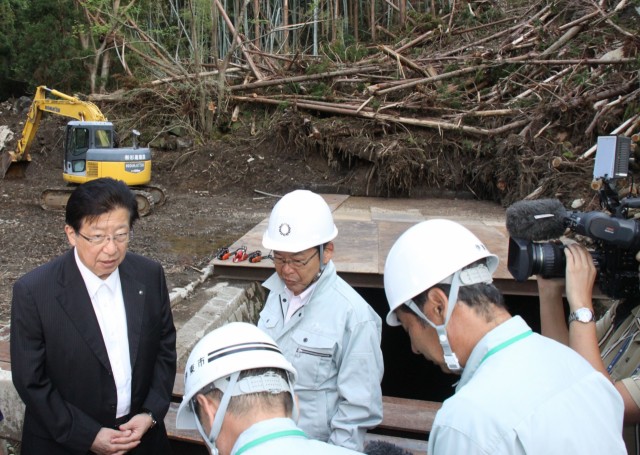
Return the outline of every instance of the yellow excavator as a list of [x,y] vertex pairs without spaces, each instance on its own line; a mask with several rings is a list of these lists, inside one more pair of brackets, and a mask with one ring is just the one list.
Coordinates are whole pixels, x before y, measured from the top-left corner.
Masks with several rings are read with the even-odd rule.
[[[63,169],[63,179],[70,184],[78,184],[102,177],[110,177],[121,180],[131,187],[136,196],[140,215],[144,216],[150,213],[154,206],[162,205],[166,199],[166,192],[162,187],[151,184],[151,149],[138,147],[137,143],[139,132],[133,130],[133,148],[115,147],[114,127],[95,104],[80,99],[43,86],[38,86],[23,129],[15,151],[10,151],[3,154],[0,168],[3,178],[23,178],[31,158],[29,150],[38,130],[44,112],[76,119],[67,123],[65,133]],[[41,196],[41,206],[48,210],[60,210],[64,208],[69,197],[74,188],[69,187],[46,189]]]

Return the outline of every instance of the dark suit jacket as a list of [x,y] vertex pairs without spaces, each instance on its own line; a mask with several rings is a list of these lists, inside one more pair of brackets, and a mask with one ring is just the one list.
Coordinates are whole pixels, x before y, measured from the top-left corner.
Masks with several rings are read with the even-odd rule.
[[[11,357],[13,383],[26,406],[22,451],[22,455],[86,454],[101,427],[113,427],[116,417],[117,393],[107,352],[92,304],[71,250],[20,278],[13,287],[11,323]],[[143,436],[143,448],[134,453],[164,454],[168,452],[168,442],[162,421],[168,411],[176,370],[176,336],[163,269],[160,264],[133,253],[128,253],[119,268],[126,314],[132,374],[131,395],[131,412],[135,414],[144,409],[151,410],[159,425]]]

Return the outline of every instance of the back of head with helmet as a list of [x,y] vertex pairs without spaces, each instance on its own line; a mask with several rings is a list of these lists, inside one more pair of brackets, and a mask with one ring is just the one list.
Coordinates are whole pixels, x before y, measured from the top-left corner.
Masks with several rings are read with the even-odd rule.
[[[413,305],[412,298],[440,283],[452,284],[445,323],[440,327],[427,320],[438,331],[445,353],[445,357],[453,355],[451,362],[446,361],[452,372],[460,369],[454,354],[450,351],[445,329],[457,298],[458,287],[481,283],[490,283],[492,273],[497,269],[498,257],[490,253],[484,244],[468,229],[456,222],[444,219],[432,219],[414,225],[402,234],[394,244],[388,254],[384,270],[384,286],[390,310],[386,318],[388,324],[394,326],[400,325],[395,312],[402,305]],[[486,264],[462,271],[466,267],[481,259],[486,259]]]
[[[234,322],[226,325],[209,333],[198,342],[189,355],[185,371],[185,388],[182,402],[179,407],[176,419],[176,428],[181,429],[198,429],[214,454],[218,452],[215,445],[229,401],[234,396],[263,392],[276,393],[289,392],[293,398],[293,387],[296,377],[296,372],[292,365],[287,361],[274,341],[260,329],[250,323]],[[223,395],[210,432],[206,434],[195,412],[194,404],[196,395],[214,389],[220,389]],[[288,376],[288,381],[277,375],[250,376],[237,380],[242,371],[266,368],[285,370]]]
[[284,252],[297,253],[326,243],[332,240],[337,236],[338,230],[334,223],[331,210],[325,200],[319,195],[307,190],[295,190],[282,197],[275,205],[270,215],[267,229],[263,236],[263,245],[266,249]]

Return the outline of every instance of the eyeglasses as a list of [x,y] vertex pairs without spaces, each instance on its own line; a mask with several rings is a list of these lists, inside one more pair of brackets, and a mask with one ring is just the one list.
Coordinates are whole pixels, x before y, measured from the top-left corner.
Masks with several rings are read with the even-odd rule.
[[275,265],[281,267],[285,265],[285,264],[289,264],[290,267],[294,269],[300,269],[307,265],[319,252],[317,248],[310,257],[305,260],[293,259],[285,259],[276,255],[272,259]]
[[105,235],[86,236],[79,232],[75,233],[84,239],[91,244],[96,246],[100,245],[104,245],[112,240],[118,244],[123,244],[129,241],[132,235],[132,230],[125,233],[120,233],[109,236]]

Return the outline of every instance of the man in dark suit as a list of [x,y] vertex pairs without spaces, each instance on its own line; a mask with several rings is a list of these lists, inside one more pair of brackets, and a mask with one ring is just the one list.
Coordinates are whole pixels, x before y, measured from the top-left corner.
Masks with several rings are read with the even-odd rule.
[[138,218],[135,196],[124,183],[111,179],[99,179],[80,185],[72,194],[67,204],[65,232],[72,250],[21,277],[14,285],[11,320],[11,353],[13,382],[26,406],[21,449],[22,455],[84,455],[90,453],[101,455],[139,454],[162,455],[171,452],[163,421],[169,406],[176,370],[175,332],[163,268],[159,263],[127,251],[134,223]]

